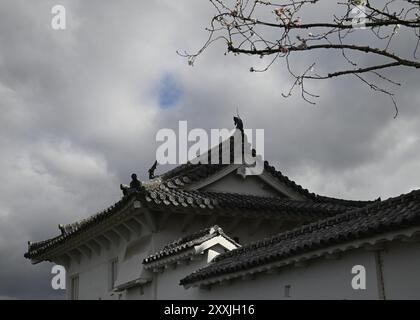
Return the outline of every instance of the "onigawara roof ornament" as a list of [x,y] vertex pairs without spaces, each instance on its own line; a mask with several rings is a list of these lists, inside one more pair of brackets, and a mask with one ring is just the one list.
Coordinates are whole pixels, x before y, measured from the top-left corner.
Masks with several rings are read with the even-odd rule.
[[129,186],[121,184],[120,183],[120,188],[122,191],[124,196],[131,195],[129,194],[136,193],[141,193],[145,192],[145,189],[140,180],[138,180],[137,176],[134,172],[131,176],[132,181],[131,181]]
[[241,119],[238,114],[238,116],[234,116],[233,119],[234,119],[234,123],[236,127],[242,134],[243,137],[244,132],[243,123]]
[[153,165],[148,171],[149,175],[149,179],[153,179],[155,176],[155,171],[157,167],[158,163],[158,161],[156,160]]

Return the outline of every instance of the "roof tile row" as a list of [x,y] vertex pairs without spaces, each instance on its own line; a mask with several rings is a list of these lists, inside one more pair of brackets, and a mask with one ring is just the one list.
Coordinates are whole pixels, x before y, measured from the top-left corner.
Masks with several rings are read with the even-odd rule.
[[385,232],[394,231],[406,227],[420,226],[420,189],[405,195],[387,200],[380,203],[375,203],[363,208],[354,210],[315,222],[269,238],[249,244],[240,248],[218,256],[211,265],[195,272],[180,281],[184,285],[223,275],[260,266],[272,262],[278,261],[302,253],[357,239],[361,239]]
[[183,251],[193,247],[201,244],[213,238],[221,235],[227,239],[238,247],[240,246],[236,241],[227,236],[219,226],[215,225],[215,226],[210,227],[174,241],[166,245],[161,249],[155,253],[147,257],[143,260],[143,264],[148,264],[156,261],[166,257]]

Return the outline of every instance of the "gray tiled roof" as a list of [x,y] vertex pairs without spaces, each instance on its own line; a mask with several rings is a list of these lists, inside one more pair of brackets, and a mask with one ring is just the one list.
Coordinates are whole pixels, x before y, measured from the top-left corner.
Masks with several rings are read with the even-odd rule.
[[62,234],[54,238],[40,242],[28,244],[28,252],[24,254],[26,258],[33,258],[68,239],[80,233],[104,219],[118,212],[128,201],[134,197],[148,205],[158,209],[169,207],[186,210],[197,208],[202,212],[227,209],[233,214],[265,216],[267,218],[285,217],[303,219],[307,222],[337,214],[358,207],[364,207],[373,201],[354,201],[323,197],[310,192],[294,182],[270,165],[265,161],[265,171],[287,186],[305,197],[308,201],[300,201],[277,197],[263,197],[230,193],[222,193],[185,190],[190,184],[203,180],[222,170],[228,166],[220,164],[194,164],[188,163],[177,167],[153,179],[143,183],[139,188],[134,190],[129,187],[121,186],[126,195],[114,205],[104,211],[77,222],[60,227]]
[[133,192],[129,195],[125,197],[113,206],[103,211],[88,218],[69,225],[64,226],[62,234],[52,239],[36,243],[30,244],[27,253],[25,253],[25,258],[33,258],[61,243],[68,238],[73,237],[101,221],[117,213],[131,200],[135,199],[139,200],[147,206],[153,208],[171,208],[183,209],[187,211],[194,209],[201,211],[203,214],[221,211],[234,215],[238,215],[246,217],[258,216],[268,218],[277,219],[281,218],[290,219],[299,219],[307,222],[341,213],[349,209],[349,207],[335,204],[325,203],[318,203],[310,201],[303,201],[272,197],[266,197],[229,193],[204,192],[198,191],[190,191],[179,189],[170,189],[161,185],[162,186],[141,192]]
[[210,227],[174,241],[166,245],[158,251],[151,255],[150,255],[143,260],[143,264],[147,264],[161,259],[171,255],[176,254],[183,251],[193,247],[201,244],[211,239],[220,235],[224,237],[232,243],[239,247],[240,245],[235,241],[226,235],[223,231],[219,226],[215,225],[215,226]]
[[25,258],[31,259],[62,243],[66,240],[79,234],[90,227],[95,225],[100,222],[119,212],[119,211],[130,199],[130,197],[125,197],[110,207],[101,212],[91,216],[87,218],[66,226],[62,229],[62,233],[56,237],[46,240],[34,243],[28,242],[28,251],[24,255]]
[[[200,163],[196,164],[188,163],[178,166],[155,178],[151,183],[157,186],[163,186],[172,189],[184,189],[192,184],[203,180],[223,170],[231,164],[221,164],[222,143],[218,145],[219,151],[219,164],[211,164],[211,155],[210,150],[203,154],[206,159],[207,157],[208,164],[204,164]],[[276,180],[305,198],[305,199],[320,203],[328,203],[337,204],[350,207],[362,207],[376,201],[380,201],[380,198],[373,201],[369,201],[347,200],[328,197],[315,194],[297,184],[292,180],[274,167],[268,161],[264,161],[264,171],[269,174]],[[229,138],[231,163],[234,163],[234,134]],[[246,141],[246,148],[251,148],[250,144]],[[252,149],[251,153],[254,154],[256,150]]]
[[304,253],[357,239],[361,239],[386,232],[398,230],[407,227],[420,226],[420,189],[407,194],[381,202],[372,204],[363,208],[354,210],[315,222],[269,238],[249,244],[240,248],[218,256],[213,263],[181,280],[181,284],[185,285],[218,276],[256,267]]
[[[186,163],[188,164],[181,165],[160,176],[159,178],[162,184],[169,188],[174,189],[176,188],[181,189],[195,182],[200,181],[226,168],[229,165],[215,164],[196,164]],[[376,201],[381,201],[379,199],[372,201],[346,200],[323,196],[312,193],[305,189],[300,185],[297,184],[279,171],[275,169],[275,167],[269,164],[267,160],[264,163],[265,172],[269,173],[274,178],[285,185],[289,188],[303,196],[307,199],[315,202],[324,203],[332,203],[352,207],[362,207]]]
[[185,208],[197,208],[203,211],[217,211],[218,208],[232,213],[246,216],[253,215],[264,217],[277,217],[281,218],[290,217],[304,217],[321,218],[334,215],[349,210],[349,207],[337,204],[323,203],[295,200],[285,198],[257,196],[232,193],[220,192],[189,191],[177,189],[160,188],[151,192],[145,197],[150,206],[163,206]]

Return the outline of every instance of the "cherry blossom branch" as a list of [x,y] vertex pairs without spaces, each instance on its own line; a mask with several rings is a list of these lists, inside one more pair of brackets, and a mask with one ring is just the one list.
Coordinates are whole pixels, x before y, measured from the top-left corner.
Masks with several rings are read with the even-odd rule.
[[[373,90],[388,95],[396,106],[394,95],[388,89],[379,87],[379,83],[370,82],[360,75],[365,74],[373,74],[378,82],[394,86],[401,85],[379,72],[393,68],[404,67],[416,70],[420,68],[420,62],[416,55],[420,41],[420,0],[344,0],[335,3],[330,0],[278,0],[274,2],[263,0],[209,0],[217,11],[210,21],[209,37],[201,48],[195,53],[182,52],[178,54],[188,59],[188,64],[193,65],[197,57],[216,41],[225,41],[227,48],[226,54],[242,54],[261,57],[273,56],[264,68],[250,67],[251,72],[266,72],[278,59],[285,59],[288,72],[294,79],[291,89],[284,97],[290,97],[295,89],[299,88],[303,99],[312,104],[318,95],[309,92],[304,85],[308,80],[322,80],[345,76],[354,75]],[[314,73],[315,61],[301,72],[294,72],[289,58],[300,53],[318,51],[323,55],[325,50],[332,57],[338,56],[345,60],[336,70],[327,71],[322,75]],[[401,48],[394,47],[394,40],[400,37],[412,39],[413,58],[404,57]],[[319,16],[318,22],[313,20],[313,14],[309,15],[307,10],[315,10],[323,4],[329,4],[333,12],[329,18]],[[306,36],[300,35],[302,31],[309,32]],[[366,43],[368,33],[372,38]],[[323,67],[334,68],[334,64]],[[363,57],[369,57],[368,61]]]

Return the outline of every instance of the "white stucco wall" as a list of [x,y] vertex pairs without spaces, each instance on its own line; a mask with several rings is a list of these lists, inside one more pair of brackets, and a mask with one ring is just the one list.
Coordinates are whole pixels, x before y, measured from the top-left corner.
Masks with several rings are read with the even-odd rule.
[[[372,253],[365,251],[356,251],[345,255],[344,257],[336,260],[319,259],[313,261],[307,265],[302,267],[287,267],[283,269],[278,273],[272,274],[263,274],[259,275],[253,280],[246,280],[238,279],[229,284],[224,284],[220,286],[214,286],[209,290],[194,288],[187,289],[196,291],[196,299],[278,299],[377,299],[377,279],[375,275],[375,261]],[[351,272],[353,266],[360,264],[366,268],[367,278],[367,289],[355,291],[351,286],[351,280],[353,276]],[[290,285],[290,297],[285,297],[285,287]]]
[[[381,299],[380,283],[378,275],[379,270],[375,258],[375,252],[361,249],[346,252],[341,258],[334,260],[329,260],[322,258],[314,260],[305,267],[289,267],[276,274],[262,274],[253,280],[237,280],[229,284],[213,286],[210,290],[195,288],[187,289],[196,291],[195,299]],[[420,299],[420,277],[417,272],[420,268],[420,243],[392,243],[386,247],[384,251],[380,251],[381,268],[383,277],[385,299]],[[366,269],[366,290],[354,290],[351,285],[351,281],[354,275],[350,273],[354,265],[363,265]],[[285,285],[290,285],[290,297],[285,297]]]
[[215,182],[201,188],[202,191],[225,192],[244,194],[250,195],[271,197],[272,196],[278,197],[282,195],[281,194],[262,180],[256,176],[246,176],[245,178],[233,171],[233,172],[229,174]]
[[[142,267],[141,262],[147,255],[153,253],[166,244],[184,236],[211,226],[216,223],[226,231],[230,236],[239,238],[240,243],[244,244],[270,236],[284,230],[278,228],[270,220],[258,225],[258,219],[244,219],[238,224],[234,223],[235,217],[219,216],[213,221],[211,216],[196,214],[193,221],[189,222],[188,226],[183,225],[184,216],[179,214],[173,214],[166,223],[158,232],[152,233],[148,231],[140,236],[144,237],[150,236],[146,244],[137,245],[138,238],[134,237],[127,243],[123,238],[117,247],[114,243],[109,250],[102,249],[100,255],[93,253],[90,259],[83,255],[79,263],[72,257],[70,265],[66,266],[68,288],[70,284],[70,278],[77,274],[79,278],[79,299],[114,299],[117,295],[111,295],[108,282],[110,260],[118,258],[119,270],[125,274],[118,275],[117,284],[123,283],[141,274]],[[203,188],[202,190],[221,192],[232,192],[265,196],[276,196],[280,194],[257,177],[251,176],[244,178],[234,172]],[[155,293],[146,285],[141,292],[136,287],[126,292],[127,296],[154,297]],[[176,271],[174,275],[179,276],[178,281],[182,277]],[[70,289],[67,295],[70,299]],[[188,266],[186,271],[188,275]]]
[[[67,286],[67,296],[70,300],[70,293],[71,277],[79,275],[79,299],[118,299],[118,295],[112,293],[109,283],[110,275],[110,261],[116,258],[118,259],[118,276],[116,280],[116,284],[137,278],[142,273],[141,265],[141,261],[149,254],[153,247],[153,238],[152,234],[143,234],[140,238],[135,238],[128,242],[121,240],[119,246],[113,245],[107,250],[101,250],[101,255],[92,254],[91,259],[83,256],[79,263],[72,259],[70,266],[66,266]],[[146,242],[140,246],[135,246],[139,241]]]
[[[113,299],[124,298],[127,293],[127,298],[144,299],[152,299],[156,297],[154,284],[146,284],[141,291],[138,287],[129,290],[121,296],[112,292],[109,287],[110,267],[110,261],[118,257],[118,273],[116,286],[141,277],[155,277],[151,272],[144,272],[142,262],[144,258],[160,249],[168,243],[205,228],[205,219],[200,219],[193,221],[187,230],[183,230],[181,225],[182,219],[178,214],[169,219],[167,223],[168,227],[155,233],[147,232],[138,237],[133,237],[128,243],[121,238],[119,246],[113,245],[107,250],[102,249],[100,255],[92,254],[90,258],[82,255],[80,263],[73,258],[69,266],[66,266],[67,286],[67,296],[70,300],[70,293],[71,277],[79,275],[79,299]],[[164,281],[157,281],[161,283],[171,282],[169,288],[173,288],[166,293],[164,289],[165,285],[160,287],[157,291],[166,297],[170,294],[179,291],[183,292],[189,296],[191,292],[185,293],[183,288],[178,285],[180,279],[186,276],[204,265],[206,260],[203,258],[186,264],[184,263],[173,270],[173,282],[167,279],[167,273],[163,274]],[[260,232],[254,236],[261,236]]]
[[[292,266],[281,269],[280,273],[268,274],[260,274],[253,280],[236,279],[232,282],[212,286],[210,290],[202,289],[195,287],[187,289],[179,285],[179,280],[196,270],[204,266],[207,262],[205,254],[199,259],[168,268],[163,272],[148,275],[154,280],[141,288],[135,287],[127,290],[120,295],[111,296],[108,285],[109,273],[109,261],[118,256],[120,263],[124,262],[124,256],[126,252],[126,244],[114,248],[90,259],[82,259],[80,264],[74,263],[67,269],[68,283],[71,276],[77,273],[79,277],[79,299],[227,299],[381,299],[381,285],[383,285],[385,298],[390,299],[420,299],[420,278],[417,273],[420,268],[420,244],[416,242],[393,242],[386,245],[385,249],[380,251],[379,260],[375,252],[363,249],[358,249],[345,252],[339,259],[330,259],[320,258],[313,260],[304,266]],[[136,274],[140,274],[142,266],[141,261],[152,250],[182,235],[172,230],[155,234],[151,239],[150,244],[145,251],[131,255],[130,259],[134,259],[139,263],[131,265]],[[351,281],[354,276],[351,272],[353,265],[363,265],[366,269],[366,290],[354,290],[351,285]],[[285,286],[290,286],[290,297],[285,297]],[[378,271],[382,271],[383,279],[383,284],[379,282]]]
[[384,291],[386,299],[420,299],[420,242],[402,242],[390,244],[381,254],[382,266],[384,277]]

